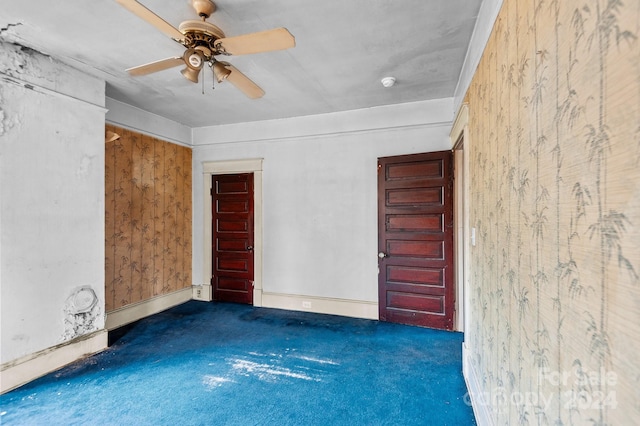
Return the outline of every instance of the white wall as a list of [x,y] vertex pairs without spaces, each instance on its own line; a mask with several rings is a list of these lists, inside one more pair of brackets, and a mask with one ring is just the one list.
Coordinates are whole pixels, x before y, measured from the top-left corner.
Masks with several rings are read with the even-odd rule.
[[256,158],[263,158],[263,292],[272,294],[296,295],[377,303],[377,157],[451,149],[449,134],[451,126],[453,105],[450,97],[446,99],[339,113],[234,125],[199,128],[193,130],[194,196],[194,283],[208,283],[208,277],[203,277],[204,218],[202,162]]
[[39,53],[10,44],[0,43],[0,183],[0,246],[1,364],[5,363],[63,343],[104,328],[104,82],[84,74]]

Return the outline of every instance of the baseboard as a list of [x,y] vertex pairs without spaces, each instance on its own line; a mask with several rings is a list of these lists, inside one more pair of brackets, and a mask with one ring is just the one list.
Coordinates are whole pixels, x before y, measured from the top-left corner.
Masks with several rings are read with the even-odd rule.
[[262,292],[261,303],[262,307],[282,309],[336,315],[351,317],[377,320],[379,318],[377,302],[372,302],[355,300],[318,297]]
[[49,373],[57,370],[77,360],[104,350],[108,344],[108,333],[104,329],[67,342],[3,364],[0,368],[0,394],[10,391]]
[[109,331],[138,320],[160,312],[188,301],[192,299],[193,293],[192,287],[188,287],[165,295],[158,296],[148,300],[129,305],[107,313],[105,328]]
[[463,370],[463,375],[467,386],[469,398],[467,399],[471,402],[477,425],[482,426],[495,426],[490,411],[490,407],[487,403],[486,398],[482,396],[483,394],[480,385],[479,377],[470,359],[470,352],[463,341],[462,348]]

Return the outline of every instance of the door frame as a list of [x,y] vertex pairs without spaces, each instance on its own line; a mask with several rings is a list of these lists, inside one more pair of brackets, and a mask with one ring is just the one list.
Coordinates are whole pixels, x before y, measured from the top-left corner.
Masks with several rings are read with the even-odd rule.
[[456,291],[456,313],[454,329],[463,332],[471,326],[468,322],[469,315],[466,315],[466,307],[470,305],[467,299],[468,295],[470,272],[470,209],[469,170],[470,166],[469,155],[469,120],[468,103],[463,103],[459,110],[449,135],[454,156],[453,160],[454,164],[454,254],[456,265],[455,273]]
[[253,173],[254,179],[253,185],[254,209],[254,277],[253,306],[262,307],[263,251],[263,221],[262,176],[263,158],[251,159],[203,162],[204,233],[204,255],[203,270],[205,279],[210,279],[212,275],[212,241],[213,237],[212,226],[212,201],[211,192],[213,175],[247,173]]

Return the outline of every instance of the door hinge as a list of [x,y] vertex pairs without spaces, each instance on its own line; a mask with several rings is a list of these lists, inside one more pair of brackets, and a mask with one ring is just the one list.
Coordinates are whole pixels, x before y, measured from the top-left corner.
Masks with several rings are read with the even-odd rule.
[[210,196],[211,196],[215,195],[213,193],[213,187],[211,187],[210,190]]

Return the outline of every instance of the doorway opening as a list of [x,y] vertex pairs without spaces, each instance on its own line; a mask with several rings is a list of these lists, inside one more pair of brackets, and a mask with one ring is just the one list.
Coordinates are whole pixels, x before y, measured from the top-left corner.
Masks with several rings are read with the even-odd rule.
[[251,174],[253,178],[252,182],[253,202],[253,243],[251,247],[253,270],[252,306],[262,306],[263,248],[262,231],[263,225],[262,202],[262,159],[246,159],[203,163],[204,236],[203,259],[203,276],[208,280],[213,278],[214,271],[213,262],[213,249],[212,244],[214,236],[212,222],[213,218],[212,187],[214,175]]

